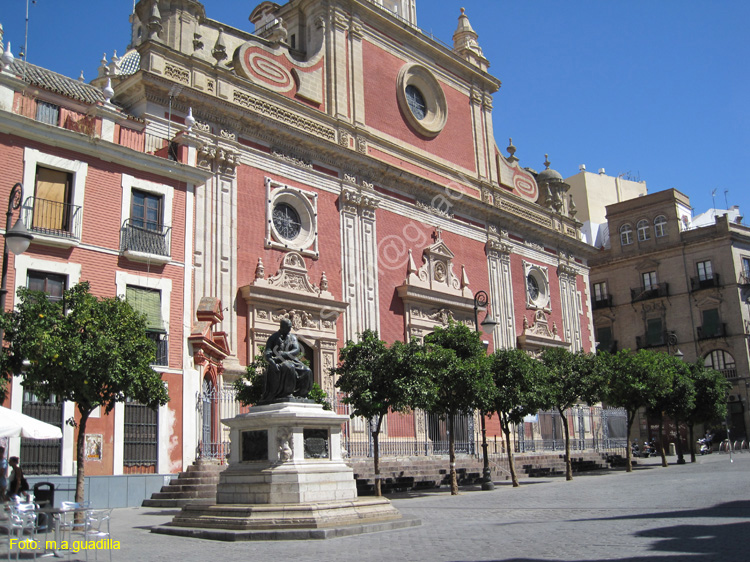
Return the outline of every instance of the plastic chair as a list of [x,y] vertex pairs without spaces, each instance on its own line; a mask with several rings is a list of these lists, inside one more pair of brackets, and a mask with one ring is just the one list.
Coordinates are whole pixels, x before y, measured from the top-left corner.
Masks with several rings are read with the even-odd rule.
[[[84,542],[111,539],[110,524],[112,509],[90,509],[84,514],[86,515],[83,530],[73,530],[71,538],[80,536],[80,541]],[[112,559],[112,549],[108,547],[110,562]],[[95,560],[98,559],[98,549],[95,549]],[[85,555],[87,561],[89,550],[85,548]]]
[[83,509],[90,508],[90,502],[86,501],[82,502],[62,501],[57,526],[63,540],[67,532],[70,543],[71,532],[78,531],[83,531],[85,524],[85,519],[82,515],[76,521],[76,513]]
[[[35,505],[28,503],[10,503],[8,506],[8,517],[3,526],[7,529],[9,549],[8,552],[8,560],[11,559],[10,541],[14,535],[21,541],[28,543],[30,541],[35,541],[37,528],[37,514]],[[22,549],[15,544],[16,560],[18,560]],[[37,552],[35,548],[25,548],[24,552],[31,551],[35,560]],[[27,534],[28,538],[24,538]],[[27,547],[32,546],[27,544]]]

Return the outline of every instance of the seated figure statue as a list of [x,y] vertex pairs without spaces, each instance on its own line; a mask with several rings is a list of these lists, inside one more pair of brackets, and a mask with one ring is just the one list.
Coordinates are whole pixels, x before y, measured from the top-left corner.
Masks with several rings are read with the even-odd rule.
[[270,336],[265,346],[264,357],[267,364],[263,397],[259,403],[264,404],[289,400],[293,397],[306,398],[312,388],[313,378],[312,371],[299,358],[302,350],[295,335],[291,333],[292,323],[288,318],[281,318],[279,330]]

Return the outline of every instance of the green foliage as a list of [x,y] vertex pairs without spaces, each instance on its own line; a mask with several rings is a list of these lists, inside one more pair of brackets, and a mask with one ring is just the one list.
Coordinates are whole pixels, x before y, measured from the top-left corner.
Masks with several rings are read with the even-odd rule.
[[565,410],[582,401],[591,404],[600,401],[602,382],[596,356],[581,351],[573,353],[563,348],[546,348],[541,355],[541,361],[544,366],[543,372],[544,388],[547,406],[555,408],[562,414]]
[[358,342],[349,341],[339,352],[339,366],[331,370],[337,378],[336,387],[346,394],[343,401],[353,407],[352,415],[372,419],[384,416],[390,411],[402,411],[421,405],[425,402],[424,378],[421,364],[417,358],[421,353],[421,346],[415,342],[408,343],[394,342],[389,349],[384,341],[380,340],[377,332],[367,330],[362,333]]
[[256,404],[261,400],[264,391],[266,363],[263,354],[265,349],[261,348],[260,352],[246,368],[245,373],[232,384],[237,393],[235,398],[244,405],[252,405]]
[[688,412],[684,419],[691,425],[701,423],[709,424],[723,421],[727,414],[727,394],[732,386],[721,372],[705,367],[700,361],[688,366],[695,393],[694,397],[693,406]]
[[662,365],[661,354],[653,351],[643,349],[635,353],[625,349],[607,357],[607,376],[604,389],[604,397],[607,403],[613,406],[625,408],[628,413],[634,414],[641,407],[652,408],[655,404],[655,397],[662,395],[671,388],[670,379],[660,372]]
[[494,383],[496,388],[490,412],[497,412],[503,425],[523,423],[524,416],[535,413],[544,406],[541,372],[541,364],[522,349],[502,349],[496,351],[490,357],[490,367]]
[[307,397],[315,402],[315,403],[323,405],[323,410],[331,411],[332,407],[327,394],[317,383],[313,383],[312,387]]
[[470,414],[477,410],[486,412],[492,410],[495,388],[490,371],[490,362],[479,334],[464,325],[452,322],[446,328],[436,327],[435,331],[425,337],[426,351],[424,358],[424,365],[428,374],[430,387],[427,396],[432,397],[425,408],[444,419],[461,413]]
[[83,417],[87,415],[99,405],[108,414],[116,403],[131,398],[153,407],[165,404],[169,398],[160,375],[150,367],[155,358],[155,343],[147,337],[145,319],[126,302],[118,298],[98,299],[89,293],[89,284],[83,282],[66,291],[61,301],[51,301],[45,293],[19,289],[17,309],[0,315],[5,340],[9,344],[0,355],[0,368],[4,374],[24,372],[22,386],[44,400],[55,394],[59,399],[74,401]]

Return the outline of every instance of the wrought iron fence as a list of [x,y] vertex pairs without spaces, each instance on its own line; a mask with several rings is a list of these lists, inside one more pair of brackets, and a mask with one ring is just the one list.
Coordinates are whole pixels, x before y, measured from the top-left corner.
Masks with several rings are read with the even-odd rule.
[[[403,414],[389,413],[382,422],[378,442],[381,457],[393,457],[447,455],[449,451],[449,434],[447,422],[432,414],[418,410]],[[219,421],[247,411],[236,400],[236,391],[230,386],[219,389],[205,386],[196,396],[198,448],[197,457],[225,461],[229,454],[229,432]],[[627,445],[626,424],[626,412],[622,409],[581,406],[567,410],[567,421],[569,425],[571,449],[575,451],[624,449]],[[561,415],[557,412],[540,412],[515,428],[515,452],[563,451],[565,446]],[[373,432],[377,420],[367,420],[361,417],[351,417],[352,408],[339,399],[332,400],[333,411],[350,417],[342,425],[341,441],[342,451],[348,458],[365,458],[374,456]],[[474,455],[481,451],[481,435],[474,415],[462,415],[454,418],[455,452]],[[488,435],[489,454],[498,455],[506,453],[503,436]]]
[[124,434],[123,445],[124,449],[123,462],[127,472],[155,472],[157,464],[158,426],[158,413],[156,409],[132,400],[127,400],[124,406]]
[[35,233],[69,239],[80,240],[81,232],[81,206],[58,201],[48,200],[32,196],[26,198],[23,207],[25,223],[31,225],[30,230]]
[[170,241],[171,227],[161,227],[157,229],[146,228],[137,225],[133,223],[132,219],[128,219],[124,221],[121,230],[121,251],[129,251],[168,257],[170,254]]
[[[38,440],[21,438],[20,456],[24,472],[29,475],[42,474],[61,474],[61,439],[48,439]],[[55,426],[62,429],[63,421],[63,416],[62,412],[63,404],[54,398],[48,401],[41,401],[34,395],[28,392],[24,392],[22,407],[22,413]]]

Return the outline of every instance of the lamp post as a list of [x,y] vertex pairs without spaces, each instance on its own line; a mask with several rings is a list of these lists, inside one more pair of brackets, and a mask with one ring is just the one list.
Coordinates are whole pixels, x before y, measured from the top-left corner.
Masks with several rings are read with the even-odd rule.
[[[16,183],[11,190],[6,217],[6,223],[4,236],[5,240],[2,267],[2,277],[0,283],[0,311],[4,312],[7,292],[7,277],[9,250],[16,254],[21,254],[26,250],[33,239],[33,235],[27,230],[20,216],[12,229],[10,227],[13,211],[21,206],[21,202],[23,186],[21,183]],[[0,329],[0,346],[4,334]]]
[[[489,466],[488,447],[486,437],[486,431],[485,416],[484,412],[480,412],[482,440],[483,464],[483,472],[481,489],[485,491],[494,490],[494,484],[492,480],[491,473]],[[475,329],[477,333],[481,333],[478,317],[479,308],[486,308],[488,304],[489,300],[488,294],[484,291],[479,290],[474,297],[474,311]],[[481,324],[482,330],[490,334],[492,330],[497,323],[488,310],[485,317]]]

